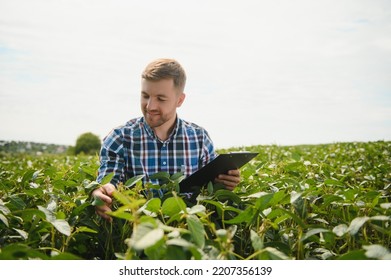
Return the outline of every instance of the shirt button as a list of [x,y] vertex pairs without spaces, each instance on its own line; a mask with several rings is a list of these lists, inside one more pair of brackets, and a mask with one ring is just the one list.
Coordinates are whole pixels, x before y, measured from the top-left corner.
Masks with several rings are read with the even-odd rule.
[[166,165],[166,161],[163,161],[163,165]]

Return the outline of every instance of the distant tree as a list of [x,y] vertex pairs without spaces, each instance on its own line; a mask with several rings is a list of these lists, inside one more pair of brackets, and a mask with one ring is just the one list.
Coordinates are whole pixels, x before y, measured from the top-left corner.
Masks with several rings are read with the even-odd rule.
[[76,155],[81,153],[88,154],[94,154],[98,152],[100,150],[101,144],[100,138],[96,135],[90,132],[88,132],[81,135],[77,138],[76,145],[74,149]]

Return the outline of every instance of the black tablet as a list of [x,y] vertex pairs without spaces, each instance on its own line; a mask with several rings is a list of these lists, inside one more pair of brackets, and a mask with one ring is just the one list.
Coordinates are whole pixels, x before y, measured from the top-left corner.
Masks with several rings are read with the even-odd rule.
[[194,192],[198,190],[209,182],[214,180],[217,176],[221,174],[226,174],[230,170],[238,169],[255,157],[259,153],[241,152],[230,152],[232,153],[218,155],[216,158],[200,169],[191,175],[180,182],[180,191],[183,193],[190,192]]

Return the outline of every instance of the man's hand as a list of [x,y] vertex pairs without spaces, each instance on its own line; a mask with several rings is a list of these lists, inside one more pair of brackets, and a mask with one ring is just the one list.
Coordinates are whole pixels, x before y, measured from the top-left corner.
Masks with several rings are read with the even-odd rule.
[[113,193],[116,189],[114,185],[110,183],[108,183],[96,189],[92,192],[92,196],[98,198],[104,202],[104,205],[98,206],[95,207],[96,211],[96,213],[102,217],[103,218],[110,222],[112,221],[112,217],[111,217],[105,213],[112,211],[111,207],[112,203],[112,197]]
[[215,180],[216,183],[220,183],[224,185],[225,185],[226,189],[231,190],[231,191],[239,184],[241,180],[239,168],[235,170],[231,170],[226,174],[220,174]]

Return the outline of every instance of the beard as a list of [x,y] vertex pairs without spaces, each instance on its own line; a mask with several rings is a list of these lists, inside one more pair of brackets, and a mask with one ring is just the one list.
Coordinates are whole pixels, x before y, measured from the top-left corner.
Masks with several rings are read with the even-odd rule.
[[144,110],[143,113],[144,113],[144,117],[147,123],[151,128],[155,128],[159,127],[165,123],[170,119],[158,112],[154,111],[149,112],[146,110]]

